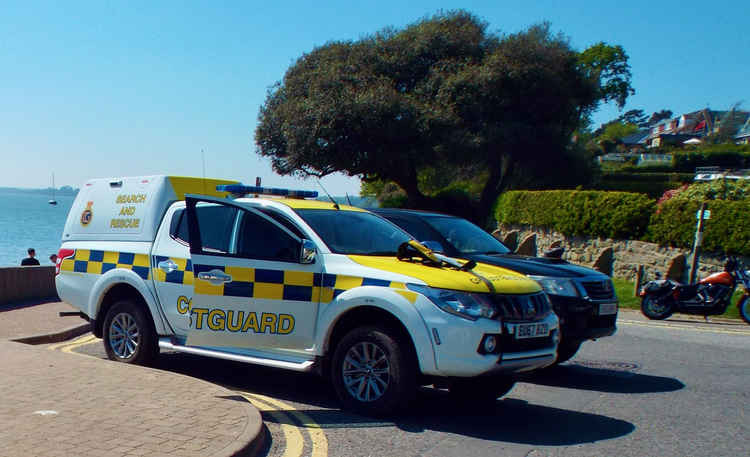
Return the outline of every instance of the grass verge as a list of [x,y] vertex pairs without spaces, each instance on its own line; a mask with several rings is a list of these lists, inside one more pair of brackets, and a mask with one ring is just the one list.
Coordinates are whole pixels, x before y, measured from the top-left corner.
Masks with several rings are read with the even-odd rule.
[[[619,278],[613,278],[613,281],[619,302],[619,307],[624,308],[640,310],[640,297],[634,296],[634,282]],[[731,304],[725,313],[718,317],[734,319],[741,319],[736,304],[742,294],[738,288],[735,292],[732,298]]]

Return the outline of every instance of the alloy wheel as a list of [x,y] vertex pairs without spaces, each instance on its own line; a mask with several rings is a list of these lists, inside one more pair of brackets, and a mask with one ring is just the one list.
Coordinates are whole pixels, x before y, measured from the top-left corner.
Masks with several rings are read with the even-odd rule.
[[140,332],[136,321],[134,317],[127,313],[119,313],[113,319],[109,328],[109,340],[110,346],[117,357],[123,359],[131,358],[135,353],[138,347],[140,340]]
[[371,402],[380,399],[388,388],[390,381],[390,365],[386,352],[376,344],[369,342],[358,342],[347,351],[342,368],[342,374],[345,387],[351,396],[362,402]]

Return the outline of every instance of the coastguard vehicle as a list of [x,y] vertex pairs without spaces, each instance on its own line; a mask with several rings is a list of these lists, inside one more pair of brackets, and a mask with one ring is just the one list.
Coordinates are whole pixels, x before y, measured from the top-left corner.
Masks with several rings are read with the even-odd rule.
[[507,393],[514,385],[513,374],[541,368],[554,363],[559,335],[558,320],[539,284],[511,270],[435,254],[385,219],[359,208],[314,200],[316,192],[250,187],[228,181],[162,176],[91,179],[80,191],[67,218],[56,266],[56,286],[61,299],[75,306],[102,340],[110,360],[148,365],[164,349],[329,376],[344,406],[366,414],[385,414],[405,406],[419,384],[446,387],[454,394],[492,400]]

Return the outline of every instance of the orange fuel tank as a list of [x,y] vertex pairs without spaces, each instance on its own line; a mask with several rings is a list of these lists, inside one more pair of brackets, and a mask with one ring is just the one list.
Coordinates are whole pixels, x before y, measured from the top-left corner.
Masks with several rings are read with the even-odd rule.
[[730,274],[725,271],[712,274],[705,278],[704,278],[698,282],[701,284],[709,283],[714,284],[721,284],[731,286],[734,280]]

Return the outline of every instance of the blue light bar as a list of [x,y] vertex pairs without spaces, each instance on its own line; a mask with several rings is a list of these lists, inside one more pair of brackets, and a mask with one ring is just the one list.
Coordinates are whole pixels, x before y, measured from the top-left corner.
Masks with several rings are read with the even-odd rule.
[[218,185],[215,190],[219,191],[228,192],[235,196],[242,196],[250,194],[269,195],[282,196],[294,198],[314,198],[318,197],[318,191],[313,191],[295,190],[279,188],[269,188],[254,186],[248,186],[240,184],[230,184],[228,185]]

